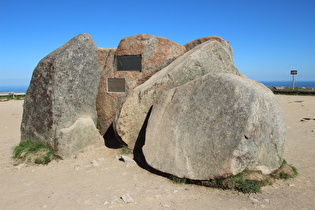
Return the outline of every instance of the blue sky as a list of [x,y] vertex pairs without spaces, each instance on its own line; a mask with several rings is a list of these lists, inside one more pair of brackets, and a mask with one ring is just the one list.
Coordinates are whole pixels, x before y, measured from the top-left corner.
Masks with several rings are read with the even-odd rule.
[[117,47],[121,39],[128,36],[144,33],[165,37],[180,44],[184,44],[197,38],[213,35],[217,35],[230,42],[234,52],[234,58],[236,67],[249,78],[260,81],[291,80],[290,69],[295,68],[299,71],[296,80],[305,81],[315,81],[315,0],[309,0],[220,0],[207,0],[182,1],[162,0],[157,1],[129,0],[110,1],[104,0],[91,0],[87,1],[77,0],[0,0],[0,85],[28,84],[30,80],[34,69],[40,60],[54,50],[80,33],[90,33],[99,48],[113,48]]

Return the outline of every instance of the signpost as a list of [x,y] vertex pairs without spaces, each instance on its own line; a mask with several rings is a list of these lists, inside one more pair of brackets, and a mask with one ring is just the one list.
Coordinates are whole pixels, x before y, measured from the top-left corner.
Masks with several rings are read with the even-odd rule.
[[291,70],[292,80],[292,88],[294,91],[294,84],[295,86],[294,81],[294,76],[297,75],[297,70]]

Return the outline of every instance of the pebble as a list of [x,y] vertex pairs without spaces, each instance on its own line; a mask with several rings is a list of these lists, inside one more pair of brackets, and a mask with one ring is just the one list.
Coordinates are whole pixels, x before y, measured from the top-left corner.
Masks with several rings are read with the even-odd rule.
[[23,164],[20,164],[14,167],[15,168],[19,170],[24,167],[28,165],[25,163],[21,163]]
[[263,200],[263,201],[269,204],[270,204],[270,200],[266,198],[264,199]]
[[116,196],[110,196],[110,198],[103,203],[103,205],[107,205],[112,204],[119,202],[119,198]]
[[100,166],[99,165],[99,164],[96,160],[92,160],[91,163],[94,167]]
[[121,199],[126,203],[130,203],[134,202],[133,198],[127,193],[127,194],[121,196]]
[[111,203],[107,201],[106,201],[102,204],[105,205],[109,205]]
[[126,163],[135,163],[135,162],[132,158],[122,155],[120,159],[124,161]]
[[126,167],[129,166],[135,166],[136,164],[136,163],[132,158],[122,155],[120,159],[118,160],[121,160],[125,162],[126,163]]
[[74,170],[80,170],[81,166],[79,165],[75,165]]
[[258,204],[259,202],[256,198],[252,197],[249,198],[252,204]]
[[169,208],[170,206],[169,205],[160,203],[161,206],[165,208]]

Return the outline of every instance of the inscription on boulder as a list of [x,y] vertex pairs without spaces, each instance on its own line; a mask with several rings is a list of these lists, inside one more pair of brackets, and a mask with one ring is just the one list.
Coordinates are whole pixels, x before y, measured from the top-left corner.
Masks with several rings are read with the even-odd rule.
[[125,78],[108,78],[108,92],[125,92]]
[[120,55],[116,57],[117,63],[117,71],[140,71],[142,70],[141,65],[141,54],[137,54],[139,55]]

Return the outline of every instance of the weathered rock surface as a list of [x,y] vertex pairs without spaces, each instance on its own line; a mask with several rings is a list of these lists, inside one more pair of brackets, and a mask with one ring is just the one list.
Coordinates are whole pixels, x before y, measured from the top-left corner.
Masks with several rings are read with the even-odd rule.
[[[97,119],[96,108],[96,97],[98,90],[100,75],[97,59],[98,57],[96,45],[90,35],[86,34],[80,34],[42,59],[34,70],[31,82],[25,97],[23,117],[21,127],[21,141],[32,139],[47,142],[54,149],[56,153],[62,157],[72,156],[89,144],[98,140],[94,131]],[[87,130],[88,132],[83,135],[72,136],[75,132],[79,132],[80,128],[82,131]],[[84,123],[80,119],[85,118]]]
[[[149,78],[155,73],[162,69],[178,57],[182,55],[186,52],[186,48],[168,39],[147,34],[140,34],[133,36],[127,37],[121,40],[117,49],[99,49],[99,63],[101,70],[101,78],[98,97],[97,99],[98,127],[103,136],[112,122],[118,109],[130,90],[141,84]],[[123,55],[137,55],[141,53],[142,61],[142,71],[117,71],[116,64],[116,56]],[[113,93],[107,91],[107,78],[125,78],[125,92],[117,92]]]
[[196,39],[190,42],[185,44],[184,46],[186,47],[187,51],[188,51],[197,46],[198,45],[210,40],[215,40],[221,43],[222,45],[223,46],[227,48],[230,52],[232,55],[232,49],[229,44],[229,42],[224,40],[220,37],[216,36],[206,36],[208,37],[204,37]]
[[133,148],[143,123],[150,108],[163,91],[179,86],[202,76],[208,73],[225,72],[240,75],[234,64],[233,58],[230,50],[215,39],[212,39],[195,47],[183,55],[179,57],[166,67],[152,76],[151,78],[141,85],[137,87],[129,94],[120,110],[116,115],[114,126],[117,133],[130,148]]
[[95,145],[95,144],[103,142],[103,138],[100,136],[99,132],[91,118],[80,118],[74,122],[70,127],[61,129],[58,133],[59,135],[57,136],[58,140],[58,144],[59,154],[63,154],[61,155],[65,157],[70,157],[77,153],[88,145]]
[[143,153],[148,164],[156,169],[176,176],[199,180],[205,180],[237,174],[247,168],[251,170],[260,170],[264,173],[268,174],[279,168],[283,160],[285,137],[284,121],[280,106],[272,92],[262,84],[253,81],[236,75],[224,73],[208,74],[198,79],[181,86],[165,91],[154,104],[147,126],[145,144],[143,148]]
[[131,55],[142,54],[142,67],[141,78],[146,78],[146,75],[150,76],[154,73],[162,69],[168,65],[174,60],[178,57],[182,55],[187,51],[185,47],[174,42],[168,39],[161,37],[154,36],[149,34],[140,34],[133,36],[127,37],[121,40],[117,49],[116,55]]
[[101,135],[104,135],[106,131],[112,122],[112,119],[115,115],[118,108],[121,102],[125,97],[127,93],[121,92],[114,93],[108,92],[107,87],[108,89],[108,83],[107,78],[114,78],[116,69],[115,62],[115,55],[116,49],[110,49],[98,48],[98,60],[101,71],[100,81],[96,103],[97,117],[98,115],[97,123],[97,127]]

